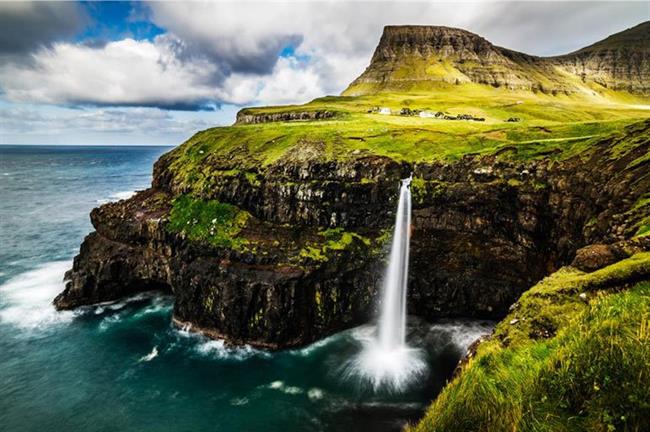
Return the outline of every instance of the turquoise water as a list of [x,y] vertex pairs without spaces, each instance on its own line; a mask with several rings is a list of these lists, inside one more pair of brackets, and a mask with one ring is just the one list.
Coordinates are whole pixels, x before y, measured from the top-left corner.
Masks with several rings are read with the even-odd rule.
[[51,308],[51,300],[63,287],[62,278],[85,235],[92,230],[87,213],[98,204],[124,197],[149,185],[153,161],[170,148],[146,147],[0,146],[0,430],[19,431],[377,431],[398,430],[407,421],[416,421],[449,376],[463,351],[476,337],[490,330],[492,324],[474,321],[426,323],[411,319],[409,343],[425,350],[430,373],[404,394],[375,393],[354,379],[344,378],[343,367],[375,333],[372,325],[352,329],[300,350],[269,353],[246,348],[230,349],[221,343],[179,330],[171,325],[172,297],[154,292],[121,301],[60,313]]

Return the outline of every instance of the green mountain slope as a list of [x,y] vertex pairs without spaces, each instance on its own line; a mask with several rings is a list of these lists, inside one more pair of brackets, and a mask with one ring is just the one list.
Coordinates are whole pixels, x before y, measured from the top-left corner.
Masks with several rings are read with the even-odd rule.
[[478,345],[453,381],[449,383],[430,408],[422,421],[413,431],[586,431],[641,431],[650,429],[650,403],[648,392],[650,381],[650,253],[640,253],[591,273],[586,273],[573,267],[564,268],[548,277],[525,293],[512,308],[512,312],[499,324],[490,339]]

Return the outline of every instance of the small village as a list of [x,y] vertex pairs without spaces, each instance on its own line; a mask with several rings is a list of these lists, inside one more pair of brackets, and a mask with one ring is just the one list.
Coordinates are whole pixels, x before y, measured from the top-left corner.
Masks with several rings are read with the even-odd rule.
[[[434,118],[442,120],[460,120],[484,122],[485,118],[481,117],[477,117],[470,114],[460,114],[454,115],[440,111],[435,112],[428,110],[412,109],[407,107],[403,107],[398,111],[394,111],[387,107],[372,107],[366,112],[384,115],[417,116],[421,118]],[[517,117],[511,117],[504,121],[509,122],[519,122],[521,119]]]

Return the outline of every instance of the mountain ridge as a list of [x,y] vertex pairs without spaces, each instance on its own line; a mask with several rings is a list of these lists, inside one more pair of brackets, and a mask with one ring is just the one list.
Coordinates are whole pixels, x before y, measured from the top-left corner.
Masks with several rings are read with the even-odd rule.
[[[479,35],[460,28],[437,26],[386,26],[368,67],[342,94],[353,96],[389,91],[431,90],[441,83],[457,85],[471,83],[502,87],[511,90],[525,90],[553,94],[570,94],[582,92],[600,92],[610,89],[644,95],[650,94],[650,51],[646,46],[650,46],[650,22],[644,22],[572,53],[559,56],[543,57],[531,55],[495,45]],[[625,46],[630,40],[639,41],[632,47]]]

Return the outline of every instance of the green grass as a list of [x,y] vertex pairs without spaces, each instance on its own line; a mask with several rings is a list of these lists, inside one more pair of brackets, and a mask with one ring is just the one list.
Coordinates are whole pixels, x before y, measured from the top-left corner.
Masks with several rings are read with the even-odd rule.
[[354,246],[356,241],[367,247],[371,245],[371,240],[357,233],[345,231],[341,228],[334,228],[325,230],[318,233],[322,241],[320,242],[312,242],[305,245],[299,253],[297,258],[302,261],[321,262],[327,262],[332,256],[338,252],[346,250]]
[[250,215],[246,212],[234,206],[213,200],[201,200],[188,195],[181,195],[173,201],[167,228],[172,232],[181,233],[193,241],[204,242],[219,247],[239,248],[246,244],[246,240],[237,236],[245,225]]
[[[650,400],[648,396],[650,381],[650,253],[641,253],[593,273],[584,273],[572,268],[564,268],[545,279],[522,296],[509,316],[498,325],[491,339],[480,344],[475,355],[463,368],[459,376],[446,386],[418,425],[411,428],[415,431],[549,431],[641,431],[650,428]],[[627,290],[628,282],[640,279],[644,281]]]
[[[285,122],[218,127],[199,132],[172,153],[171,170],[182,183],[190,185],[195,192],[198,184],[210,189],[214,177],[238,176],[241,171],[253,185],[260,174],[270,165],[283,161],[331,160],[342,161],[372,155],[388,157],[398,161],[415,162],[455,161],[467,154],[490,154],[501,152],[499,157],[525,160],[539,158],[566,158],[584,151],[600,138],[623,131],[626,127],[650,116],[650,111],[636,99],[635,104],[609,99],[600,99],[578,96],[553,96],[505,90],[474,84],[468,84],[430,91],[403,93],[382,93],[357,97],[324,97],[301,106],[267,107],[246,109],[252,113],[324,110],[335,111],[341,115],[335,119],[313,121]],[[395,115],[389,116],[366,112],[375,106],[388,107],[396,111],[405,106],[454,114],[466,113],[486,118],[485,122],[459,120],[455,121]],[[511,117],[521,118],[519,123],[504,122]],[[644,163],[642,158],[634,163]]]

